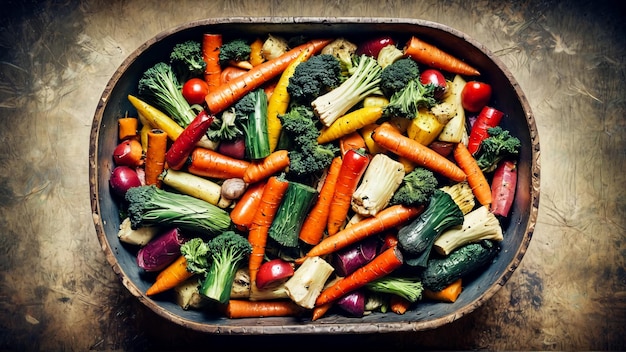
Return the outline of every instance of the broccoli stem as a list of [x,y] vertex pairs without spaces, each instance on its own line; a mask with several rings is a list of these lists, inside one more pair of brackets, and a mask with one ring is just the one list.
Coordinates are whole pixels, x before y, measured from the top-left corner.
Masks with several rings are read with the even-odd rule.
[[392,294],[400,296],[413,303],[421,299],[423,290],[423,286],[419,278],[398,277],[387,276],[366,284],[366,288],[373,292]]
[[351,76],[338,87],[325,94],[318,97],[311,103],[321,122],[326,126],[330,126],[334,121],[367,96],[376,92],[380,91],[379,85],[381,78],[380,74],[382,69],[375,59],[366,55],[362,55],[359,60],[354,72]]

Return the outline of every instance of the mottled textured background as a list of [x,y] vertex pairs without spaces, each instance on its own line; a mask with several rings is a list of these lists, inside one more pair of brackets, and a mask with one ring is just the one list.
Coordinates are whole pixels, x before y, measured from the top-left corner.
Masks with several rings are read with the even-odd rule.
[[[454,1],[450,0],[408,1],[229,1],[9,0],[0,4],[0,231],[0,350],[80,350],[213,349],[218,343],[233,349],[316,350],[332,347],[384,350],[421,349],[555,350],[626,350],[626,273],[625,269],[626,237],[626,82],[626,28],[621,1]],[[226,337],[200,334],[169,323],[146,309],[124,289],[106,261],[95,234],[89,201],[88,149],[92,119],[98,99],[114,70],[140,44],[162,31],[193,19],[232,16],[363,16],[419,18],[448,24],[481,42],[500,57],[521,84],[535,115],[541,142],[541,196],[539,216],[533,240],[521,265],[503,289],[474,313],[440,329],[416,333],[328,336]]]

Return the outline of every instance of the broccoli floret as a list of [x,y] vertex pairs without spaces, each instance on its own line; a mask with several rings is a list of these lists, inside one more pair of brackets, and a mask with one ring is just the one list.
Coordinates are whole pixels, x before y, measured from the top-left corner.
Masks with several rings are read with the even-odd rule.
[[241,126],[240,116],[236,113],[234,107],[224,111],[220,115],[216,116],[207,132],[207,137],[213,141],[231,141],[243,136],[243,132]]
[[144,72],[138,83],[138,92],[140,96],[148,102],[160,108],[169,116],[182,126],[185,127],[196,117],[196,113],[182,95],[181,86],[172,68],[172,66],[164,62],[159,62]]
[[208,250],[209,262],[209,267],[199,289],[199,293],[203,296],[214,301],[224,304],[228,302],[236,273],[242,263],[244,263],[252,251],[252,247],[248,240],[241,235],[233,231],[226,231],[207,241],[206,245]]
[[435,90],[436,86],[432,84],[425,85],[420,82],[419,78],[415,78],[408,81],[408,83],[401,90],[394,93],[391,97],[388,105],[384,109],[384,115],[388,117],[403,117],[409,119],[413,119],[417,117],[419,108],[421,107],[430,108],[438,103],[435,97]]
[[318,97],[310,103],[323,125],[328,126],[366,97],[370,95],[380,93],[380,74],[382,69],[375,59],[367,55],[355,56],[353,58],[353,67],[351,76],[344,81],[337,87],[325,94]]
[[423,286],[420,278],[403,277],[385,276],[385,277],[378,279],[367,284],[366,288],[371,291],[380,293],[397,295],[402,297],[410,302],[414,303],[421,299],[423,291]]
[[170,54],[170,63],[178,77],[180,83],[184,82],[193,77],[201,77],[204,73],[206,67],[206,63],[203,58],[201,42],[193,40],[189,40],[184,42],[176,44],[173,48]]
[[424,204],[428,202],[437,186],[438,182],[433,172],[423,167],[417,167],[413,170],[405,175],[400,186],[394,194],[390,202],[392,204],[400,204],[408,206],[416,206]]
[[205,274],[210,266],[209,253],[209,249],[207,243],[203,241],[200,237],[195,237],[182,244],[180,248],[180,252],[185,258],[187,262],[187,270],[195,274]]
[[499,126],[487,129],[489,137],[485,138],[481,143],[478,151],[475,157],[479,166],[484,173],[493,172],[497,166],[498,163],[505,157],[516,156],[519,152],[521,145],[520,139],[510,135],[509,131]]
[[159,226],[176,227],[198,233],[220,233],[231,227],[231,221],[228,212],[210,203],[195,197],[163,190],[153,185],[129,188],[124,198],[128,203],[128,216],[131,222],[131,228],[135,229],[146,226]]
[[230,61],[244,61],[249,59],[251,51],[251,47],[247,41],[243,39],[236,39],[223,43],[220,48],[219,57],[219,61],[222,66],[226,65]]
[[420,73],[418,64],[412,58],[404,58],[395,61],[384,68],[381,72],[380,88],[387,98],[390,98],[393,94],[402,90],[411,80],[419,78]]
[[341,73],[341,66],[338,59],[331,55],[327,54],[320,54],[312,57],[296,66],[294,73],[290,78],[287,89],[290,99],[299,104],[306,105],[310,104],[314,99],[339,85],[340,81],[339,77]]
[[315,116],[311,109],[304,106],[293,106],[287,113],[279,116],[282,126],[282,132],[288,141],[290,146],[289,153],[290,164],[289,169],[289,173],[299,177],[311,175],[321,171],[330,165],[334,157],[338,154],[339,148],[331,144],[327,144],[321,145],[316,142],[320,132],[315,123]]

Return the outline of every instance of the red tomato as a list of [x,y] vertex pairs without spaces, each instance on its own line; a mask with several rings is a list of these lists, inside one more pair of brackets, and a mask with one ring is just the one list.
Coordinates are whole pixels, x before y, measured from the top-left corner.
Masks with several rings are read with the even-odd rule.
[[433,69],[427,69],[420,74],[420,82],[425,85],[432,84],[436,86],[435,91],[435,99],[441,99],[447,87],[447,82],[443,74],[439,70]]
[[182,94],[189,104],[202,104],[204,101],[209,89],[208,84],[203,80],[199,78],[191,78],[184,84],[182,90]]
[[469,112],[478,112],[489,102],[492,93],[492,89],[490,85],[486,83],[477,81],[468,81],[464,87],[461,93],[461,100],[463,108]]
[[290,277],[294,275],[294,269],[292,265],[288,262],[279,258],[268,261],[262,264],[257,274],[256,283],[257,287],[261,289],[267,287],[272,284],[283,280]]

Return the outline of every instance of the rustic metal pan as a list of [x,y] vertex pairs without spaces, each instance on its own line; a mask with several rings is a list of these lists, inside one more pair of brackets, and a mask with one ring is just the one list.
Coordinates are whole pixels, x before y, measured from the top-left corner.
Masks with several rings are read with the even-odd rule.
[[[473,311],[494,295],[507,281],[520,263],[528,247],[534,231],[538,211],[540,168],[539,161],[540,149],[535,121],[527,100],[515,79],[499,59],[484,46],[459,31],[441,24],[415,19],[391,18],[339,18],[267,17],[257,18],[211,18],[182,25],[159,34],[135,50],[121,65],[109,81],[96,108],[91,133],[89,160],[90,193],[93,217],[97,235],[107,259],[125,287],[144,304],[163,318],[198,331],[225,334],[296,334],[361,333],[428,330],[447,324]],[[486,271],[466,283],[463,292],[455,303],[421,302],[418,308],[403,315],[375,313],[361,318],[353,318],[331,315],[313,322],[308,318],[272,318],[231,320],[194,310],[183,311],[173,300],[157,300],[146,297],[144,293],[150,284],[143,276],[135,261],[135,250],[120,243],[117,234],[120,222],[117,204],[109,193],[108,178],[114,166],[111,156],[117,141],[117,118],[134,109],[125,96],[136,92],[137,82],[145,69],[164,58],[174,44],[186,39],[199,38],[206,32],[217,32],[235,35],[256,33],[291,34],[300,32],[312,36],[365,38],[377,34],[390,34],[401,37],[416,35],[463,59],[481,71],[481,79],[492,84],[494,105],[508,114],[501,124],[522,141],[516,199],[506,226],[502,252]]]

